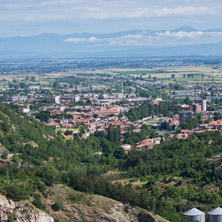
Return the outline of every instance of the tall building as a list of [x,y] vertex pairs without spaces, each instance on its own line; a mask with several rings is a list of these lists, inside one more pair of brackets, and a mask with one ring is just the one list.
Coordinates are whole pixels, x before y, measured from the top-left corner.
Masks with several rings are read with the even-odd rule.
[[123,83],[123,82],[122,80],[121,87],[121,93],[118,93],[117,96],[118,99],[123,99],[124,97]]
[[185,122],[193,118],[193,112],[191,111],[181,111],[179,114],[179,121],[181,122]]
[[206,100],[202,100],[202,112],[206,112],[207,111],[207,107]]
[[192,107],[192,111],[196,113],[201,113],[202,109],[202,106],[199,104],[193,104]]
[[78,95],[75,96],[71,98],[71,103],[74,104],[80,101],[80,96],[76,96]]
[[56,104],[60,104],[60,96],[53,96],[51,100],[51,102]]
[[202,99],[200,98],[196,98],[194,101],[195,104],[199,104],[202,105]]
[[117,96],[118,99],[123,99],[123,94],[122,93],[118,93]]

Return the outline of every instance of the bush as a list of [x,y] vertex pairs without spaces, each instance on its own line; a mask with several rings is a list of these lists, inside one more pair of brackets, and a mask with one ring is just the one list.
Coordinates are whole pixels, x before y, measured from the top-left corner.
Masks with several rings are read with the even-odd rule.
[[133,178],[129,180],[132,184],[132,182],[137,182],[138,180],[134,178]]
[[12,199],[16,201],[24,200],[29,198],[30,194],[30,193],[26,186],[22,185],[14,184],[10,185],[9,185],[6,190],[7,194],[6,195],[7,197]]
[[8,222],[14,222],[14,216],[11,214],[9,214],[8,217]]
[[82,198],[83,200],[84,194],[80,193],[72,193],[69,195],[69,199],[73,202],[77,203],[81,202]]
[[2,154],[1,158],[6,160],[8,156],[8,154],[5,150]]
[[36,194],[36,196],[32,203],[33,205],[42,210],[45,210],[46,209],[46,205],[43,203],[42,202],[39,194],[38,197]]
[[53,210],[58,211],[62,209],[63,205],[63,203],[59,200],[57,200],[53,205],[53,207],[52,205]]

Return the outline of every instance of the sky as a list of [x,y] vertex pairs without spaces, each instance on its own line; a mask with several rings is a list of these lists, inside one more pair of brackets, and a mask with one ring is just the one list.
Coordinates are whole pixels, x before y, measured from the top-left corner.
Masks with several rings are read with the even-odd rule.
[[[27,36],[36,35],[42,33],[48,33],[67,34],[79,32],[98,33],[110,33],[133,29],[152,30],[169,30],[183,26],[187,26],[199,29],[207,29],[222,28],[221,22],[222,20],[222,0],[0,0],[0,37],[19,36]],[[166,32],[163,37],[168,39],[172,32]],[[193,33],[193,36],[201,36],[201,33]],[[84,41],[97,41],[95,38],[94,39]],[[221,39],[221,33],[216,37]],[[178,39],[181,36],[171,36]],[[75,43],[75,40],[69,41]]]

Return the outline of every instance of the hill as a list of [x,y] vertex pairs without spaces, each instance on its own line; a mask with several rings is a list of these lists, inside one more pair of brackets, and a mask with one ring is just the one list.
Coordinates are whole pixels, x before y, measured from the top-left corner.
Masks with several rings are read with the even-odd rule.
[[[164,219],[147,211],[137,207],[133,207],[98,195],[87,194],[75,191],[63,185],[54,185],[48,189],[49,194],[47,198],[42,198],[46,204],[46,210],[48,214],[36,208],[31,202],[27,201],[14,202],[14,201],[8,199],[4,196],[0,194],[0,221],[8,221],[14,219],[14,221],[29,222],[54,222],[53,216],[58,221],[62,222],[67,221],[72,221],[99,222],[168,222]],[[61,204],[61,208],[55,208],[56,204],[60,200]]]
[[[85,194],[80,192],[76,192],[72,188],[87,192],[91,192],[88,186],[91,186],[96,177],[107,171],[109,167],[106,163],[100,164],[96,160],[98,157],[91,152],[101,150],[94,137],[88,140],[78,141],[66,141],[60,134],[56,135],[53,129],[46,126],[32,117],[29,117],[17,112],[14,108],[0,103],[0,135],[1,147],[0,170],[0,189],[2,194],[18,203],[14,204],[10,199],[10,206],[17,206],[9,211],[5,208],[6,199],[1,195],[0,202],[0,219],[4,218],[12,214],[22,221],[27,221],[20,218],[21,214],[20,211],[24,211],[26,216],[32,218],[41,216],[34,215],[35,207],[49,213],[61,221],[65,221],[71,218],[75,221],[143,221],[143,218],[151,218],[150,221],[166,221],[141,209],[127,205],[121,203],[104,197]],[[71,187],[69,188],[63,185],[54,185],[59,182],[65,183]],[[58,199],[63,206],[61,210],[59,204],[54,207]],[[89,152],[90,142],[92,147]],[[43,221],[37,219],[32,221]],[[88,180],[88,185],[84,184]],[[118,192],[118,188],[113,192]],[[106,161],[105,157],[102,161]]]
[[[124,212],[125,206],[136,206],[155,213],[173,222],[182,222],[186,221],[182,216],[183,212],[193,206],[203,206],[202,210],[207,210],[209,205],[218,205],[222,204],[221,180],[218,173],[218,168],[221,164],[221,159],[212,161],[213,156],[221,154],[222,150],[221,146],[222,142],[221,132],[194,134],[187,140],[175,140],[163,142],[150,151],[139,151],[133,150],[127,154],[120,147],[121,143],[118,128],[108,127],[107,133],[98,132],[86,139],[80,139],[81,135],[77,135],[73,140],[65,140],[61,133],[55,133],[53,129],[46,126],[32,117],[25,116],[8,105],[0,104],[0,138],[2,154],[0,161],[0,189],[2,194],[15,201],[27,201],[40,209],[50,213],[61,219],[70,214],[70,210],[74,209],[67,192],[73,191],[71,198],[76,205],[73,212],[77,217],[83,208],[77,204],[82,201],[87,210],[84,215],[91,211],[90,207],[96,207],[97,203],[88,194],[95,194],[114,199],[103,206],[114,206],[117,200],[122,203],[120,209],[121,215],[127,216]],[[143,138],[154,133],[145,125],[140,133],[129,132],[124,135],[125,140],[136,142],[139,138]],[[62,196],[66,196],[67,204],[64,213],[60,211],[63,204]],[[108,211],[99,207],[92,210],[97,216],[100,212],[105,213]]]

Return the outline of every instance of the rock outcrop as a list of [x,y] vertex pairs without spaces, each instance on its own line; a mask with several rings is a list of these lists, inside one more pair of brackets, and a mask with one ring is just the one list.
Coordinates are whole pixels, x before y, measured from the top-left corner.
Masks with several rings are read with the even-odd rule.
[[[51,186],[49,190],[47,199],[43,199],[43,202],[46,203],[47,211],[61,222],[130,222],[169,222],[161,217],[153,214],[143,209],[125,204],[119,202],[112,199],[97,195],[83,194],[79,192],[72,190],[66,186],[57,184],[58,185]],[[54,222],[54,220],[51,216],[40,210],[36,208],[30,203],[27,201],[19,202],[15,202],[6,198],[6,197],[0,194],[0,221],[3,222],[11,221],[18,222]],[[55,211],[52,206],[59,199],[62,203],[62,208],[56,211]],[[83,195],[81,200],[76,201],[70,200],[70,194]]]
[[5,197],[6,196],[0,195],[0,221],[3,222],[9,221],[10,217],[13,221],[18,222],[54,222],[54,219],[50,216],[44,212],[41,211],[26,203],[22,204],[24,203],[17,202],[19,203],[10,200]]
[[55,213],[56,217],[60,219],[60,221],[67,221],[78,222],[82,221],[87,222],[166,222],[168,221],[156,215],[154,215],[140,208],[127,205],[120,203],[116,203],[107,210],[102,208],[98,207],[83,205],[76,205],[76,204],[71,207],[64,206],[63,210],[59,212]]
[[51,208],[51,213],[57,218],[58,218],[60,222],[83,222],[81,221],[88,222],[168,222],[168,221],[143,209],[125,204],[119,202],[112,199],[97,195],[90,195],[86,194],[82,199],[82,200],[77,203],[71,201],[67,201],[71,191],[73,194],[73,191],[63,185],[56,185],[50,188],[54,194],[48,196],[52,203],[47,203],[50,205],[58,199],[62,201],[63,205],[62,209],[58,211],[54,211],[53,212]]

